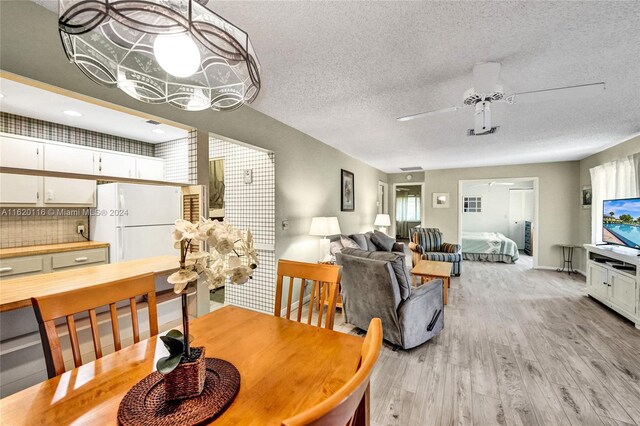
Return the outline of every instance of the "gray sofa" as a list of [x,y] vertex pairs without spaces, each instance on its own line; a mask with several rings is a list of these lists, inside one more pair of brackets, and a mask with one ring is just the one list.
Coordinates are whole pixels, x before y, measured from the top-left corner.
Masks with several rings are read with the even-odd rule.
[[405,263],[405,255],[398,253],[375,251],[368,251],[352,248],[344,248],[336,256],[337,263],[342,266],[341,291],[347,322],[359,328],[366,330],[371,319],[377,317],[382,318],[383,334],[385,340],[404,349],[409,349],[420,345],[438,334],[444,326],[444,316],[442,288],[443,284],[442,280],[434,280],[417,288],[411,286]]
[[[348,235],[348,238],[354,241],[360,249],[370,251],[388,251],[402,253],[404,253],[404,243],[394,242],[389,251],[385,247],[382,247],[375,244],[381,240],[374,237],[374,233],[380,235],[379,231],[375,231],[364,233]],[[343,235],[337,235],[330,238],[330,246],[331,254],[334,255],[345,247],[341,241],[345,236]]]

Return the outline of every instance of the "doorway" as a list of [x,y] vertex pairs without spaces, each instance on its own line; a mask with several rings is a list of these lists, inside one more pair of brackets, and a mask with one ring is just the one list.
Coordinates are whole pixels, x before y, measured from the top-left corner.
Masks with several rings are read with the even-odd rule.
[[423,184],[418,183],[412,184],[394,184],[393,222],[395,239],[399,241],[406,241],[410,240],[413,228],[421,226],[422,220],[424,197]]
[[272,314],[275,297],[275,288],[272,284],[276,281],[275,258],[275,153],[222,136],[210,134],[209,139],[209,209],[209,218],[227,221],[238,229],[251,230],[260,261],[249,286],[237,285],[228,285],[210,292],[210,306],[213,310],[228,304]]
[[[464,180],[459,180],[458,241],[462,242],[464,256],[465,250],[465,234],[467,242],[477,244],[482,234],[501,234],[501,239],[512,240],[517,247],[519,257],[516,262],[527,267],[536,268],[538,264],[538,193],[538,177],[523,177],[521,178],[503,178]],[[476,253],[472,251],[467,253]]]
[[388,185],[386,182],[378,181],[377,204],[377,214],[384,214],[388,213],[388,203],[389,199],[388,192]]

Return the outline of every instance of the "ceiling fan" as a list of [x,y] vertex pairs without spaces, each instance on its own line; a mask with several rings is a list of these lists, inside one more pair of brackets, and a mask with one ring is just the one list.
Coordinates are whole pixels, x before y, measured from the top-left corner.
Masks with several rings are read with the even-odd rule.
[[487,62],[473,65],[473,80],[474,86],[464,93],[463,105],[451,107],[404,116],[396,119],[400,121],[407,121],[436,114],[456,111],[469,106],[475,106],[473,134],[478,135],[491,132],[491,104],[498,102],[511,104],[543,101],[547,100],[596,96],[605,89],[605,83],[602,82],[516,93],[505,95],[503,87],[498,82],[501,64],[496,62]]

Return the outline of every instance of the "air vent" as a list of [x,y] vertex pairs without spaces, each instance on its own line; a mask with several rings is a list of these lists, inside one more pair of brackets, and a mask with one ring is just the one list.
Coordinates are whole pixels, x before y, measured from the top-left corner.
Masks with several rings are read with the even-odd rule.
[[147,125],[148,124],[155,125],[160,125],[161,123],[154,120],[146,120]]
[[499,127],[500,126],[496,126],[491,128],[490,131],[484,133],[478,134],[475,133],[474,129],[468,129],[467,134],[467,136],[482,136],[496,133]]
[[418,166],[413,166],[411,167],[400,167],[400,170],[406,172],[416,171],[420,171],[423,170],[422,167]]

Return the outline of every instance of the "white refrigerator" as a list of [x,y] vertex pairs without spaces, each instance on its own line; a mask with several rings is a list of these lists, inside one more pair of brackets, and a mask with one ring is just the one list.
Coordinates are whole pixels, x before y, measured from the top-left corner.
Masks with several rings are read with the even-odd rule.
[[97,202],[96,215],[90,218],[91,240],[110,243],[110,263],[163,255],[178,255],[178,250],[174,249],[171,236],[175,220],[181,217],[181,191],[179,187],[160,186],[117,183],[98,185],[97,190]]

